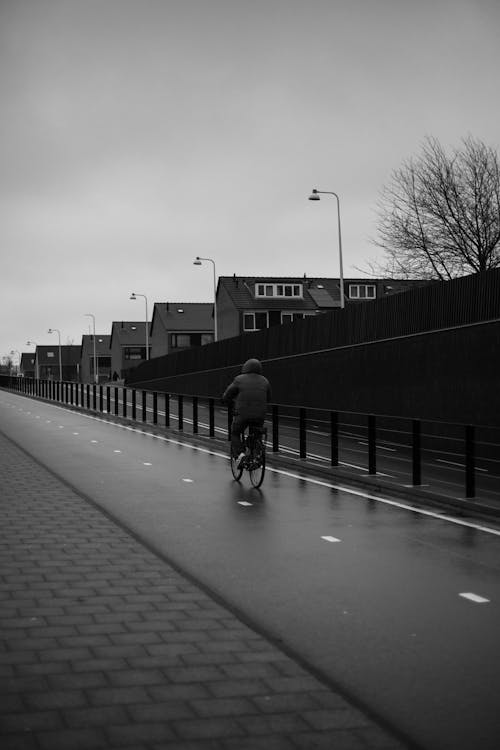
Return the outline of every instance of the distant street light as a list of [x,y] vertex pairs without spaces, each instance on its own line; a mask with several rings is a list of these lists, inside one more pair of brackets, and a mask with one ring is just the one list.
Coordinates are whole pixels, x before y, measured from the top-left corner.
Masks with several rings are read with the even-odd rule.
[[61,345],[61,335],[60,330],[53,328],[49,328],[48,331],[49,334],[56,333],[58,334],[59,350],[59,381],[62,382],[62,366]]
[[341,231],[340,210],[340,201],[338,195],[332,191],[320,191],[313,188],[312,193],[309,197],[309,200],[317,201],[320,200],[320,194],[325,194],[332,195],[336,198],[337,202],[338,228],[339,258],[340,280],[340,304],[341,308],[344,308],[344,289],[343,270],[342,247]]
[[148,320],[148,301],[146,295],[137,293],[132,293],[130,297],[131,300],[136,300],[137,297],[142,297],[145,299],[146,315],[146,360],[149,360],[149,334],[148,329],[149,325]]
[[216,297],[217,289],[216,274],[216,270],[215,261],[210,258],[205,258],[197,256],[193,263],[194,265],[201,266],[203,261],[207,261],[212,263],[213,267],[213,275],[214,297],[214,341],[218,340],[217,313],[217,302]]
[[98,381],[98,372],[96,352],[96,345],[95,322],[95,316],[92,314],[84,314],[84,316],[91,317],[93,320],[93,350],[94,372],[94,381],[97,385]]
[[[35,377],[37,381],[39,378],[39,371],[38,358],[35,350],[35,369],[36,367],[35,373]],[[33,346],[37,347],[38,346],[37,342],[30,340],[29,339],[26,343],[27,346]]]

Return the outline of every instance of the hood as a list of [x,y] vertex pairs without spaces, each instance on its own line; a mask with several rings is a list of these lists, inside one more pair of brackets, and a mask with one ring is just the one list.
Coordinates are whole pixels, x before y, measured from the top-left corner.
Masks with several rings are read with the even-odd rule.
[[262,364],[258,359],[252,358],[249,359],[243,364],[241,372],[245,374],[248,373],[255,373],[262,374]]

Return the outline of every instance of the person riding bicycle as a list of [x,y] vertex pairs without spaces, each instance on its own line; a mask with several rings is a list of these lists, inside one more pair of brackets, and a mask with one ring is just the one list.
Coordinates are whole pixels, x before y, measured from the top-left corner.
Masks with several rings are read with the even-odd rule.
[[267,405],[271,400],[271,387],[269,381],[262,374],[262,364],[258,359],[250,358],[243,364],[241,372],[226,389],[222,397],[222,402],[228,404],[234,400],[234,409],[231,430],[231,451],[233,456],[237,458],[237,466],[239,467],[245,455],[242,451],[241,435],[245,428],[250,425],[262,429],[266,415]]

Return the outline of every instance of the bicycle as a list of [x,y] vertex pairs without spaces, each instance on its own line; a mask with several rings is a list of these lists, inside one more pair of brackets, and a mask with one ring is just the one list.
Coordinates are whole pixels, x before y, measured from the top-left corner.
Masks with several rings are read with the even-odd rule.
[[251,484],[256,488],[260,487],[264,479],[266,464],[266,443],[267,431],[266,427],[260,428],[251,425],[245,429],[241,437],[243,448],[245,455],[241,463],[237,467],[237,457],[234,457],[230,450],[230,460],[232,475],[236,481],[240,481],[242,475],[244,470],[248,470]]

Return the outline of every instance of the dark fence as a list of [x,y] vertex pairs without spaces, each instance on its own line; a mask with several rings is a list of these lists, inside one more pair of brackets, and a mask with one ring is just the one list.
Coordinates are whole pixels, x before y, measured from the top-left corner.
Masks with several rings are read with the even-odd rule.
[[[346,442],[355,440],[356,444],[365,445],[365,456],[355,459],[365,463],[368,475],[377,475],[380,458],[378,452],[382,443],[398,446],[405,468],[397,470],[403,480],[406,471],[407,487],[422,485],[428,472],[435,471],[437,456],[446,457],[445,462],[461,466],[463,494],[465,498],[477,497],[477,471],[488,471],[488,493],[498,487],[498,431],[479,426],[424,422],[416,419],[388,418],[382,415],[342,412],[291,406],[274,403],[269,408],[268,419],[271,428],[268,448],[274,453],[282,453],[313,462],[317,466],[340,467]],[[0,387],[20,393],[82,409],[166,428],[174,427],[181,432],[188,429],[195,435],[204,434],[212,439],[217,434],[230,440],[231,409],[221,415],[216,407],[217,400],[196,395],[150,392],[120,386],[48,381],[6,376],[0,376]],[[314,443],[312,454],[308,450],[309,440]],[[477,468],[477,459],[486,468]],[[318,449],[320,435],[324,446]],[[281,436],[286,430],[287,438]]]
[[324,314],[232,338],[153,359],[128,372],[126,380],[131,384],[147,383],[152,384],[160,379],[181,374],[231,367],[237,365],[254,356],[265,361],[282,357],[354,345],[448,328],[453,328],[478,322],[498,319],[500,315],[500,270],[495,269],[484,273],[438,283],[364,303],[352,303],[343,310],[338,309]]

